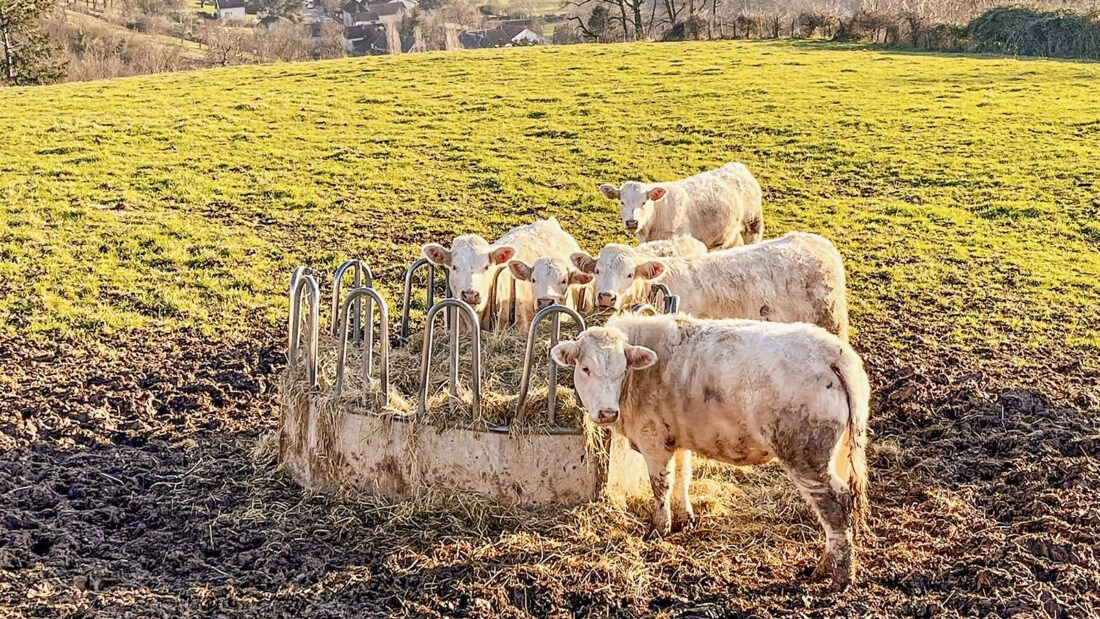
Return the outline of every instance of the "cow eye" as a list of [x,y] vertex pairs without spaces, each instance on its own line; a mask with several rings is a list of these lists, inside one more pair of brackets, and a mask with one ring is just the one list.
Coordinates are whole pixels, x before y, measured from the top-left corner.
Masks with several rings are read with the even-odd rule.
[[590,371],[588,367],[582,367],[582,372],[586,375],[590,375]]
[[633,278],[633,274],[628,274],[628,279],[632,279]]
[[537,283],[535,279],[533,278],[531,278],[530,282],[531,284],[535,284]]
[[566,285],[567,283],[567,279],[564,279],[560,281],[562,285]]
[[594,273],[595,275],[599,275],[600,274],[600,270],[598,269],[596,269]]

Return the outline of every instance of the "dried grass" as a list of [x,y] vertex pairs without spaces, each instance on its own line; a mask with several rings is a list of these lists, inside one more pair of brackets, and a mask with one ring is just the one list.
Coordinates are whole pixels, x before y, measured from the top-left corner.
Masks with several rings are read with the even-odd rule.
[[[548,338],[542,337],[536,343],[529,392],[522,421],[515,416],[526,348],[527,334],[511,329],[482,334],[481,413],[475,416],[472,405],[470,347],[470,335],[468,331],[460,336],[458,397],[453,397],[448,393],[449,373],[449,332],[441,328],[435,331],[425,414],[417,421],[438,426],[480,427],[485,424],[512,425],[513,431],[536,433],[551,426],[583,429],[581,406],[572,388],[572,373],[559,369],[556,406],[552,420],[548,414]],[[375,367],[370,381],[364,380],[362,371],[365,353],[363,345],[348,345],[343,393],[339,397],[332,395],[332,386],[335,382],[338,348],[336,339],[325,335],[321,338],[318,361],[318,379],[321,387],[315,401],[323,408],[334,406],[361,414],[415,415],[420,380],[423,333],[413,332],[407,346],[391,348],[389,362],[391,388],[388,406],[382,406],[378,369],[379,350],[375,347]],[[283,394],[292,394],[309,389],[300,371],[298,376],[284,374]]]

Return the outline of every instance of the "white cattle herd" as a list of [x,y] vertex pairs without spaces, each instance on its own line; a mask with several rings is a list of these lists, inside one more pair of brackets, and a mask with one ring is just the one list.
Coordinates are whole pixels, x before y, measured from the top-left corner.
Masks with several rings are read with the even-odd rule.
[[[764,242],[760,185],[742,163],[734,163],[675,182],[600,185],[601,194],[620,201],[624,224],[642,243],[636,247],[608,244],[593,258],[552,218],[515,228],[491,243],[476,235],[457,236],[449,249],[433,242],[422,249],[429,261],[448,270],[451,295],[474,306],[486,327],[492,314],[502,326],[515,279],[517,327],[525,328],[537,310],[555,304],[614,312],[645,301],[650,286],[659,282],[680,298],[679,314],[644,317],[625,312],[558,345],[550,352],[556,364],[574,367],[574,385],[591,421],[622,434],[646,461],[655,502],[651,528],[659,535],[680,529],[694,518],[687,490],[691,479],[691,452],[738,466],[778,461],[816,515],[826,535],[825,551],[815,573],[843,589],[854,578],[853,533],[865,510],[867,476],[865,455],[870,389],[861,359],[849,345],[844,266],[836,247],[819,235],[797,232]],[[498,290],[504,291],[489,308],[491,285],[500,270]]]

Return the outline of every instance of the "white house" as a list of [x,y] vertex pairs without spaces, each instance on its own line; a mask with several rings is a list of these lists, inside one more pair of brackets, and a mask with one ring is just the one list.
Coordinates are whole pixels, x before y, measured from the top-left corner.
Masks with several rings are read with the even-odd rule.
[[504,25],[494,28],[465,32],[459,35],[459,41],[463,47],[468,49],[534,45],[546,44],[546,40],[542,36],[523,26],[515,25]]
[[246,17],[245,0],[214,0],[214,4],[217,17],[220,20],[244,20]]

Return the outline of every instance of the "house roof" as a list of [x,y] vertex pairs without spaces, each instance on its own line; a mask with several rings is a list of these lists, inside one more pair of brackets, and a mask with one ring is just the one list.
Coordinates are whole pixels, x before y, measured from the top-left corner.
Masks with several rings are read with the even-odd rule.
[[281,22],[287,23],[291,23],[290,20],[284,17],[275,15],[269,15],[259,20],[258,24],[259,26],[268,27]]
[[386,34],[384,28],[375,28],[367,32],[363,38],[352,41],[353,51],[361,54],[384,53],[388,51],[388,46]]
[[527,28],[523,26],[513,25],[503,25],[499,28],[504,31],[510,41],[513,39],[525,30],[527,30]]
[[370,4],[369,8],[380,16],[392,15],[400,13],[405,11],[405,6],[400,2],[387,2],[385,3]]
[[511,39],[504,30],[497,28],[492,29],[464,32],[459,35],[459,42],[466,48],[487,48],[498,47],[509,43]]
[[345,38],[350,41],[360,40],[372,35],[375,33],[380,31],[384,33],[384,28],[376,25],[358,25],[345,28]]
[[357,12],[352,14],[352,23],[357,24],[370,24],[379,21],[379,15],[371,10],[366,12]]
[[221,10],[228,9],[245,8],[245,0],[214,0],[216,9]]

